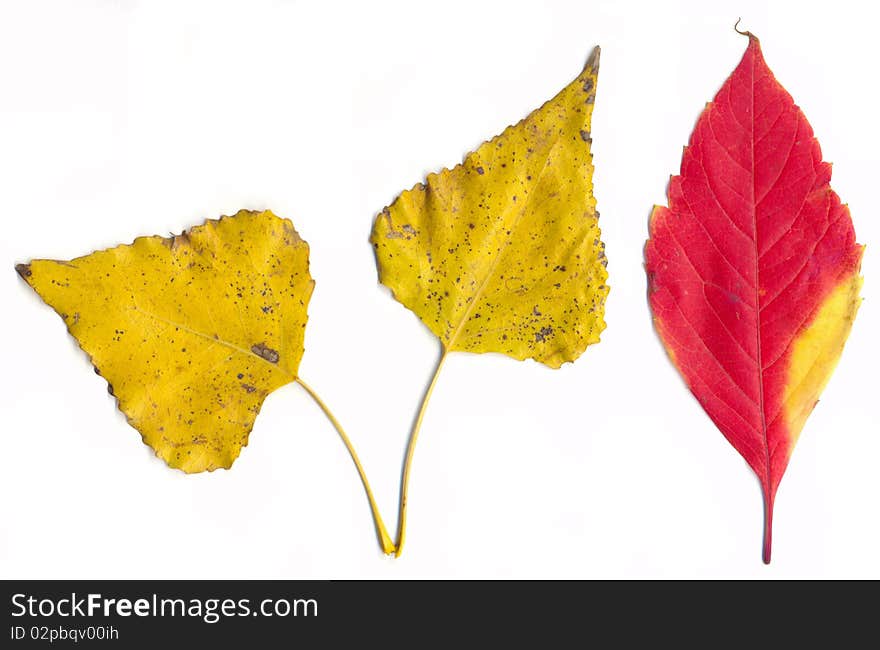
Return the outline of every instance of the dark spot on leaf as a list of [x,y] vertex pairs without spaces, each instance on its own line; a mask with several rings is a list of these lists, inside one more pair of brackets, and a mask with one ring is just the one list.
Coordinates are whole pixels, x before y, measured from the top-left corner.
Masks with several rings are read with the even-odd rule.
[[242,382],[241,387],[248,393],[252,393],[256,391],[256,388],[253,386]]
[[29,264],[16,264],[15,269],[20,276],[25,279],[31,276],[32,272]]
[[588,131],[582,129],[580,132],[581,139],[585,142],[591,142],[591,133]]
[[545,326],[535,333],[535,338],[536,342],[543,342],[553,334],[553,327]]
[[484,173],[484,169],[482,166],[478,166],[476,169],[476,170],[479,175],[483,175]]
[[593,78],[588,78],[584,81],[583,86],[583,91],[589,93],[594,87],[594,83],[592,79]]
[[253,353],[271,363],[278,363],[280,357],[278,352],[268,347],[263,343],[262,343],[252,345],[251,350]]

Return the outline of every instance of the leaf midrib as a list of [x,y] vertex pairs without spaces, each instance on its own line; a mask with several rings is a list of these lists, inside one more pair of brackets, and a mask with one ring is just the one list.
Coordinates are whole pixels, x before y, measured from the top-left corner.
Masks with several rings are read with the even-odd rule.
[[[502,246],[493,259],[485,276],[475,292],[460,321],[453,333],[444,345],[445,350],[451,350],[462,330],[470,318],[471,313],[483,294],[487,285],[494,275],[498,265],[505,251],[515,237],[511,234],[504,239]],[[551,154],[559,144],[560,140],[558,133],[552,144],[547,150],[545,155],[544,164],[536,179],[532,182],[532,187],[537,186],[549,167]],[[510,228],[510,233],[515,233],[521,220],[531,203],[536,191],[529,194],[520,211],[515,218]]]
[[751,187],[751,206],[753,219],[755,271],[755,281],[754,285],[755,295],[756,323],[756,348],[759,391],[759,408],[765,455],[765,465],[764,480],[767,493],[765,497],[769,502],[772,498],[771,471],[771,459],[765,410],[763,360],[761,341],[762,337],[760,291],[760,254],[758,238],[758,209],[755,193],[756,178],[755,169],[755,70],[756,60],[753,55],[750,68],[751,112],[750,110],[750,136],[749,143],[750,147],[752,180]]
[[162,322],[214,343],[218,343],[241,354],[255,358],[266,364],[273,369],[279,371],[293,381],[297,378],[295,374],[291,373],[279,364],[273,363],[250,350],[243,348],[220,337],[219,334],[209,335],[203,333],[188,326],[160,316],[142,309],[133,304],[132,309],[137,312],[160,322]]

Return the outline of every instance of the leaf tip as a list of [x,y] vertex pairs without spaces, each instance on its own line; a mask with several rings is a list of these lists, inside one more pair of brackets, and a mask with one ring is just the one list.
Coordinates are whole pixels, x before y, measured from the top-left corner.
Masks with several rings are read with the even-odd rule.
[[593,49],[588,57],[583,70],[590,70],[595,73],[599,67],[601,47],[597,44]]
[[32,274],[30,264],[16,264],[15,269],[19,276],[26,281]]
[[742,20],[739,16],[734,26],[734,31],[741,35],[749,37],[750,41],[758,42],[759,39],[751,32],[747,30],[743,31],[739,29],[739,25]]

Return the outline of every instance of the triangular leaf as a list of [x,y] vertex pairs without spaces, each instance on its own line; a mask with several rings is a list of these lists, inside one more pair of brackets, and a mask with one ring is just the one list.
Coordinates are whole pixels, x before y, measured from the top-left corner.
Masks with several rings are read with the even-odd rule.
[[427,176],[426,181],[403,193],[376,217],[371,238],[376,254],[380,281],[440,339],[442,352],[411,432],[402,482],[397,550],[399,556],[405,541],[408,480],[417,437],[430,397],[448,352],[501,353],[520,360],[531,358],[553,368],[574,360],[591,344],[597,342],[604,327],[604,305],[608,293],[606,262],[592,187],[591,121],[600,56],[596,47],[579,76],[554,97],[517,124],[465,156],[463,164]]
[[590,128],[600,55],[597,47],[580,75],[549,102],[464,158],[463,164],[428,176],[426,181],[403,193],[376,218],[371,239],[377,255],[380,279],[406,307],[412,310],[440,339],[447,351],[499,352],[517,359],[532,358],[554,368],[577,358],[589,344],[597,342],[605,325],[603,317],[607,292],[604,247],[600,239],[596,204],[592,194],[592,164]]
[[17,267],[19,273],[60,316],[118,399],[119,407],[144,439],[169,465],[191,473],[230,467],[246,443],[265,396],[295,379],[302,354],[307,306],[314,284],[309,274],[308,247],[288,221],[267,212],[242,211],[234,216],[209,221],[174,238],[142,237],[128,244],[68,261],[37,260]]

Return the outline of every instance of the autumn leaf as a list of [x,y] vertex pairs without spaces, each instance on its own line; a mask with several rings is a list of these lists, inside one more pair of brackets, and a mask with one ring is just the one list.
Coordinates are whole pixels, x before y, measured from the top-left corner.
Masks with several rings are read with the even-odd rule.
[[691,391],[720,430],[756,473],[762,486],[765,509],[764,562],[770,562],[773,510],[776,492],[804,423],[837,363],[860,302],[862,246],[856,244],[850,213],[830,187],[831,165],[822,161],[820,147],[805,116],[765,64],[758,39],[749,33],[749,44],[742,60],[698,120],[682,158],[680,175],[672,178],[668,191],[669,207],[655,207],[650,220],[650,238],[645,251],[651,305],[656,330]]
[[234,216],[211,221],[173,238],[141,237],[128,244],[68,261],[36,260],[16,268],[21,276],[57,312],[110,387],[128,421],[169,466],[192,473],[230,467],[246,443],[265,396],[295,379],[303,353],[307,306],[314,284],[308,269],[309,248],[290,223],[271,214],[242,211]]
[[591,116],[594,104],[599,58],[597,46],[580,75],[545,105],[466,156],[462,164],[432,175],[399,196],[376,217],[371,239],[377,258],[380,281],[439,338],[443,352],[411,436],[402,489],[398,555],[402,549],[405,535],[406,493],[413,450],[425,408],[447,354],[454,351],[501,353],[517,359],[533,359],[554,368],[577,358],[605,327],[603,316],[607,293],[604,246],[600,239],[596,204],[592,194]]
[[314,284],[309,272],[309,248],[288,220],[267,212],[239,211],[237,215],[208,221],[176,237],[140,237],[131,244],[97,252],[69,261],[36,260],[16,267],[19,274],[56,311],[109,386],[127,420],[169,466],[191,473],[231,467],[245,445],[264,400],[273,391],[294,381],[302,386],[330,418],[356,465],[368,497],[383,550],[393,552],[394,546],[384,527],[362,467],[348,437],[325,403],[297,374],[303,353],[307,308]]

